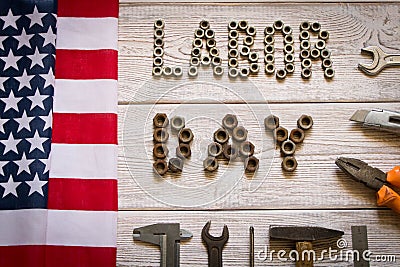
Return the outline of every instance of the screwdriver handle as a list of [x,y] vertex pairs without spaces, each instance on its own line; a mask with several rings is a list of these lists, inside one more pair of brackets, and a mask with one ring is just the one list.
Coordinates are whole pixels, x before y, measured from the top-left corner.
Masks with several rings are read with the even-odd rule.
[[390,208],[395,212],[400,214],[400,197],[395,191],[388,187],[389,186],[383,185],[377,193],[377,205],[380,206],[385,206]]
[[387,182],[388,182],[396,187],[400,188],[400,166],[397,166],[392,169],[392,170],[387,173]]

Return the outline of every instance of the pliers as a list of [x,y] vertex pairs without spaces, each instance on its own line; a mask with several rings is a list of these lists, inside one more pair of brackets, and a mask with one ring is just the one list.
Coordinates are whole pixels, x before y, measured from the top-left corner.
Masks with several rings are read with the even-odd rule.
[[390,208],[394,211],[400,214],[400,197],[398,193],[388,186],[391,185],[395,187],[400,188],[400,166],[397,166],[387,173],[385,173],[379,169],[370,166],[362,160],[351,158],[339,157],[335,162],[338,167],[344,172],[348,174],[351,178],[358,182],[362,183],[368,187],[376,191],[377,201],[377,206],[386,206]]

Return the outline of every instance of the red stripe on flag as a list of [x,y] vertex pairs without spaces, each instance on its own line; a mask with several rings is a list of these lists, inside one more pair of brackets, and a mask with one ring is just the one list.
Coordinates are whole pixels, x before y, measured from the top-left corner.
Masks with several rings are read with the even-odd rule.
[[[83,113],[79,114],[65,113],[53,113],[53,125],[52,142],[55,143],[80,144],[117,144],[117,114],[111,113]],[[93,101],[97,98],[93,95]]]
[[0,246],[0,266],[9,267],[19,267],[23,266],[36,267],[72,267],[70,266],[79,267],[85,267],[89,266],[104,267],[115,266],[116,248],[98,247],[83,247],[61,246],[26,245],[28,246]]
[[[92,50],[76,50],[56,49],[56,56],[55,77],[58,79],[112,79],[117,80],[118,76],[117,67],[118,69],[118,52],[112,49]],[[95,95],[94,100],[95,102]]]
[[117,181],[114,179],[95,179],[49,178],[48,209],[65,210],[80,210],[103,211],[117,211],[118,207],[117,186]]
[[114,0],[84,0],[86,1],[78,0],[58,0],[58,16],[61,17],[118,17],[119,11],[119,5],[118,1]]

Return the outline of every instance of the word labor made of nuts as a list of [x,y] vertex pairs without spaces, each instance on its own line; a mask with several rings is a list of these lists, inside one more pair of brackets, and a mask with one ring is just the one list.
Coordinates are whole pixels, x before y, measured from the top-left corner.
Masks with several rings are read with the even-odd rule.
[[[319,22],[302,21],[299,26],[299,37],[295,38],[292,27],[281,20],[274,21],[272,25],[268,25],[262,30],[264,50],[263,54],[256,52],[253,47],[256,41],[257,29],[246,20],[230,21],[227,26],[228,33],[227,54],[228,59],[226,63],[228,67],[226,73],[223,65],[223,61],[217,43],[216,34],[208,20],[202,20],[194,31],[187,75],[191,78],[197,78],[201,67],[211,67],[215,77],[220,77],[225,74],[232,79],[240,78],[244,79],[250,76],[255,76],[263,69],[267,77],[274,76],[280,81],[295,73],[295,42],[299,42],[300,50],[297,54],[301,61],[301,76],[305,81],[312,77],[312,65],[319,61],[322,69],[327,80],[333,79],[335,73],[331,56],[331,51],[326,47],[330,35],[328,31],[323,29]],[[164,29],[166,25],[163,19],[157,19],[154,23],[154,41],[152,73],[153,77],[180,78],[185,74],[182,66],[171,66],[164,63],[165,47],[164,38],[165,34]],[[283,68],[277,69],[275,65],[276,61],[275,39],[280,34],[283,39]],[[316,42],[310,41],[314,34]]]

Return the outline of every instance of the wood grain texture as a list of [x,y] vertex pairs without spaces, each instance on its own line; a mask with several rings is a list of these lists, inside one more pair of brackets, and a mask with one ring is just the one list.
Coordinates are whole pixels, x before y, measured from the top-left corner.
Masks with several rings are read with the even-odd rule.
[[[392,266],[398,266],[400,248],[397,237],[400,235],[399,216],[390,211],[362,210],[356,212],[352,211],[303,211],[204,211],[200,212],[156,211],[119,212],[117,266],[123,267],[134,266],[159,266],[159,249],[155,246],[140,242],[132,242],[132,230],[137,227],[160,222],[179,222],[182,228],[193,233],[192,240],[182,243],[180,252],[181,256],[180,266],[207,266],[207,253],[201,239],[201,231],[204,225],[208,220],[212,220],[210,234],[220,236],[224,223],[229,227],[230,237],[223,251],[223,258],[224,266],[248,266],[249,256],[249,226],[253,225],[255,229],[255,249],[257,253],[265,248],[278,250],[283,249],[289,250],[294,248],[294,242],[282,241],[269,241],[268,229],[269,225],[287,225],[318,226],[345,231],[344,239],[348,242],[348,249],[352,249],[351,236],[351,225],[366,225],[368,229],[369,248],[374,255],[395,255],[398,261],[394,263],[371,262],[371,267]],[[281,262],[276,258],[272,261],[261,261],[256,257],[256,266],[296,266],[291,262]],[[335,249],[336,238],[322,241],[314,242],[314,249],[319,253],[330,246]],[[314,266],[353,266],[352,262],[338,261],[331,261],[326,257],[323,261],[317,261]]]
[[[282,173],[281,160],[278,150],[274,150],[271,140],[265,133],[262,124],[263,119],[266,115],[266,105],[246,105],[242,104],[218,105],[195,104],[169,105],[138,105],[120,106],[119,127],[120,148],[119,159],[119,209],[124,210],[153,209],[173,209],[178,208],[159,201],[153,198],[177,199],[182,196],[173,194],[175,187],[199,188],[194,194],[186,196],[189,206],[201,197],[202,187],[226,178],[227,173],[233,179],[238,179],[238,183],[229,194],[223,196],[219,190],[209,192],[211,198],[221,197],[219,201],[198,207],[186,207],[190,209],[345,209],[358,208],[375,208],[375,193],[350,179],[338,169],[334,162],[338,156],[344,156],[360,158],[375,166],[387,171],[400,162],[399,146],[400,142],[396,135],[365,128],[348,120],[356,109],[379,107],[393,110],[400,109],[400,103],[370,103],[326,104],[269,104],[271,112],[280,117],[281,125],[291,129],[296,127],[296,121],[301,114],[311,114],[314,120],[314,127],[307,133],[305,141],[297,150],[295,155],[298,161],[298,169],[292,174]],[[186,163],[182,175],[178,176],[166,175],[163,180],[154,175],[152,169],[152,118],[156,112],[184,115],[188,121],[186,125],[193,130],[195,137],[192,146],[192,156],[190,161]],[[217,174],[211,177],[205,175],[201,166],[207,145],[212,141],[212,134],[218,127],[219,121],[227,112],[237,114],[241,123],[249,130],[249,138],[256,146],[255,154],[260,160],[260,169],[252,179],[243,174],[243,166],[240,161],[229,166],[222,162]],[[175,149],[177,142],[175,135],[171,135],[168,144],[171,157],[175,155]],[[143,186],[153,195],[146,194]],[[272,160],[272,168],[268,169]]]
[[[298,35],[300,22],[307,20],[319,21],[323,28],[330,31],[328,47],[332,52],[332,58],[336,74],[334,81],[325,81],[319,62],[314,62],[312,80],[303,81],[300,76],[300,63],[296,53],[296,73],[282,82],[277,82],[274,77],[268,77],[262,72],[250,79],[260,90],[269,102],[389,102],[399,99],[400,95],[398,88],[400,77],[398,68],[387,68],[376,77],[368,77],[357,69],[358,63],[371,61],[368,57],[360,54],[360,49],[365,46],[378,45],[388,52],[400,52],[400,36],[399,32],[400,18],[400,6],[395,3],[332,3],[326,4],[304,3],[263,3],[241,5],[233,3],[229,4],[183,4],[155,5],[133,4],[128,2],[121,4],[119,24],[119,99],[121,103],[131,102],[138,103],[154,103],[163,95],[165,88],[146,86],[151,79],[153,39],[153,23],[156,18],[164,18],[166,23],[165,34],[165,65],[183,65],[186,76],[193,33],[201,19],[206,18],[211,22],[211,27],[215,30],[217,43],[226,67],[227,57],[227,23],[233,19],[247,19],[258,31],[254,50],[263,55],[263,29],[277,19],[281,19],[293,27],[296,41],[295,46],[298,54],[299,48]],[[246,102],[259,103],[260,101],[252,98],[251,92],[244,93],[243,98],[237,99],[217,91],[212,93],[214,99],[228,103]],[[279,36],[277,40],[276,67],[283,67],[282,40]],[[168,103],[186,101],[185,96],[172,94],[162,97],[161,102]],[[204,93],[194,87],[187,95],[201,97]],[[210,68],[200,70],[205,75],[212,77]]]

